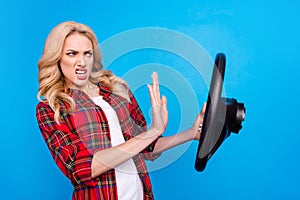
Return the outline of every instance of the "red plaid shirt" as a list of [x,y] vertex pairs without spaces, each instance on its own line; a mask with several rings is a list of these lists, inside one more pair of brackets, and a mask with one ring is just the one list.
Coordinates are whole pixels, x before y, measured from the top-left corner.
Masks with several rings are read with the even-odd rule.
[[[60,169],[70,180],[74,186],[74,190],[72,199],[85,200],[118,200],[115,173],[114,168],[108,171],[95,178],[91,178],[91,163],[94,152],[100,150],[111,147],[110,132],[106,117],[102,109],[98,106],[82,91],[70,89],[70,95],[75,101],[75,109],[70,115],[68,112],[69,105],[61,101],[61,112],[62,119],[59,125],[54,120],[54,113],[47,102],[40,102],[37,106],[36,111],[36,115],[42,135],[47,145],[54,160]],[[146,122],[141,110],[131,92],[129,93],[130,97],[130,102],[119,96],[111,93],[107,88],[99,84],[100,95],[113,107],[117,114],[125,140],[127,140],[146,130]],[[151,154],[154,148],[155,142],[150,145],[142,152],[133,158],[143,184],[145,200],[154,199],[150,179],[145,164],[144,159],[154,159]]]

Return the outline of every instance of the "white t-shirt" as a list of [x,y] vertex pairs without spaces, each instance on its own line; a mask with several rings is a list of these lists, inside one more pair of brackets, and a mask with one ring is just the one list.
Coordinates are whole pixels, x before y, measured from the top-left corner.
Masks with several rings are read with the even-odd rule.
[[[117,186],[118,200],[143,200],[143,188],[141,180],[139,176],[135,165],[132,159],[130,159],[115,168],[116,180]],[[110,105],[110,104],[105,101],[102,96],[98,96],[91,99],[95,102],[95,104],[102,108],[106,116],[110,130],[110,133],[112,146],[116,146],[125,142],[117,115],[114,109]]]

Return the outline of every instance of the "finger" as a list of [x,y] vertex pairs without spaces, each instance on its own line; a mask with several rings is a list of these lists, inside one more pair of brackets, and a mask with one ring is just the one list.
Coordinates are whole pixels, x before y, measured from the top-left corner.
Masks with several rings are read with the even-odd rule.
[[202,131],[203,123],[203,118],[200,113],[197,117],[196,121],[195,122],[196,129],[201,132]]
[[200,114],[203,118],[204,115],[206,110],[206,107],[207,103],[205,102],[202,107]]
[[196,119],[196,123],[199,124],[203,122],[203,116],[200,114],[202,113],[198,114]]
[[154,97],[155,97],[157,102],[160,102],[160,94],[159,85],[158,76],[157,72],[153,72],[152,75],[152,81],[153,85],[152,83]]
[[202,124],[204,120],[203,119],[203,115],[202,117],[201,113],[199,113],[196,118],[194,124],[194,125],[198,126]]
[[165,123],[166,125],[168,122],[168,115],[167,102],[167,98],[164,96],[162,96],[162,104],[164,113]]
[[156,96],[158,96],[157,91],[158,85],[157,74],[158,73],[154,72],[152,74],[152,88],[154,96],[154,97],[157,101],[158,97]]
[[198,128],[198,132],[199,130],[201,133],[202,129],[202,125],[204,124],[200,123]]
[[154,97],[153,90],[152,86],[148,84],[147,86],[149,91],[150,99],[152,106],[156,104],[156,101]]
[[162,96],[162,103],[163,109],[167,111],[167,98],[164,96]]

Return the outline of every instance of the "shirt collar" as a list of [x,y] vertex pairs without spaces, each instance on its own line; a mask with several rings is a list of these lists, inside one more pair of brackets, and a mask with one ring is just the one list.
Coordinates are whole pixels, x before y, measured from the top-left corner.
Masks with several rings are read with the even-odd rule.
[[103,83],[98,82],[99,90],[99,94],[104,97],[102,98],[107,101],[108,103],[110,99],[110,97],[112,93],[109,89],[109,88],[102,84]]

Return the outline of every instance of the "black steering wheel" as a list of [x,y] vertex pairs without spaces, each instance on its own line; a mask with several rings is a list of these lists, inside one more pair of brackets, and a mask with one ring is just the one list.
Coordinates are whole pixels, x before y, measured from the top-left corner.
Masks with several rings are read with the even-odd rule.
[[243,103],[238,103],[236,99],[232,98],[221,98],[225,69],[226,59],[224,53],[219,53],[216,55],[215,62],[209,92],[207,100],[207,104],[200,138],[198,146],[195,167],[196,171],[203,171],[206,166],[208,161],[217,150],[226,138],[230,136],[231,132],[238,133],[242,126],[242,121],[244,121],[246,111]]

